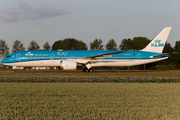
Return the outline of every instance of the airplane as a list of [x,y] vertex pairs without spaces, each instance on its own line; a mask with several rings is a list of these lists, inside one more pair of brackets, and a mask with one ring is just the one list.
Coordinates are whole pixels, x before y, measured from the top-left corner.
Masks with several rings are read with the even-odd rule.
[[41,50],[29,51],[21,51],[13,53],[10,54],[1,61],[1,64],[9,66],[14,66],[12,67],[17,73],[18,71],[17,67],[58,67],[62,70],[76,70],[77,66],[79,65],[84,66],[83,72],[93,72],[92,68],[95,67],[113,66],[126,67],[140,65],[155,62],[162,60],[164,60],[168,58],[170,54],[168,53],[162,53],[164,47],[172,27],[165,27],[144,49],[138,51],[136,50],[53,50],[45,51]]

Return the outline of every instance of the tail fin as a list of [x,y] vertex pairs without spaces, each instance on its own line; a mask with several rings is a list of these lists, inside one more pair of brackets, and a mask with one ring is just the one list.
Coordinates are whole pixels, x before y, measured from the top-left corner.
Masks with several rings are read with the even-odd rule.
[[141,50],[143,51],[154,52],[158,53],[162,53],[164,47],[167,40],[169,34],[172,27],[167,27],[163,29],[150,43],[143,49]]

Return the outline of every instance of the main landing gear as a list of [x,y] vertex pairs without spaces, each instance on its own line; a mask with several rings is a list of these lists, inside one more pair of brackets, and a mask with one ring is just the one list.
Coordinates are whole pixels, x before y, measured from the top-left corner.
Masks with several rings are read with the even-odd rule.
[[93,72],[92,68],[89,69],[85,68],[84,67],[83,72]]
[[18,71],[18,69],[15,69],[14,72],[17,73]]

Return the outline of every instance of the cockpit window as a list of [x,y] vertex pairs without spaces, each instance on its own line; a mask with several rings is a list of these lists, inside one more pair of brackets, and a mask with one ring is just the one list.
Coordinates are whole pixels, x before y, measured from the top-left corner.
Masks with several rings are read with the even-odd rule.
[[10,58],[10,56],[7,56],[7,58]]

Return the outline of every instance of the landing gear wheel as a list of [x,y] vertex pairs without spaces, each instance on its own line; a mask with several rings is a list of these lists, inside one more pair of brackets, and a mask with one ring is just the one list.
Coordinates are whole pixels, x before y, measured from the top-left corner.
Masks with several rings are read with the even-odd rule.
[[16,73],[19,71],[16,69],[13,71]]
[[87,68],[84,68],[83,71],[83,72],[87,72],[86,71]]
[[85,68],[84,67],[83,72],[94,72],[92,71],[94,70]]
[[91,69],[89,69],[88,72],[93,72],[93,70]]

